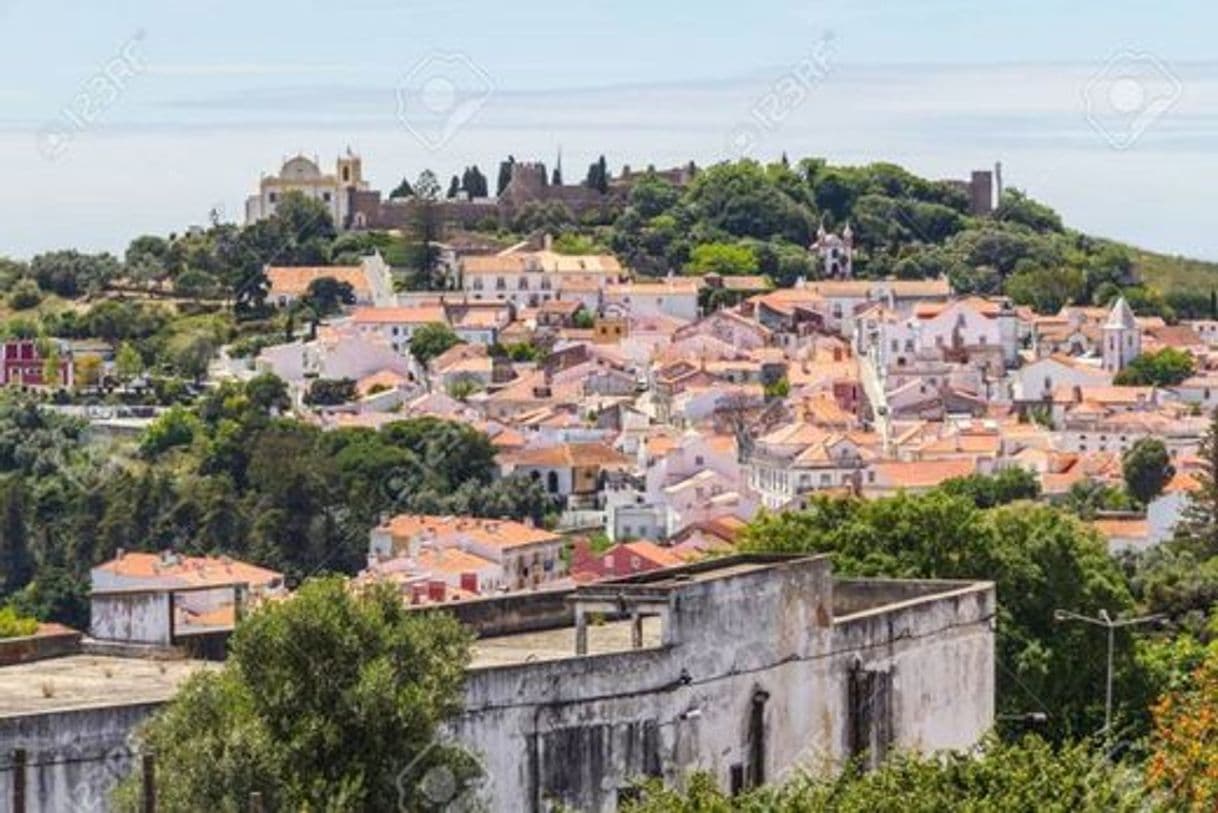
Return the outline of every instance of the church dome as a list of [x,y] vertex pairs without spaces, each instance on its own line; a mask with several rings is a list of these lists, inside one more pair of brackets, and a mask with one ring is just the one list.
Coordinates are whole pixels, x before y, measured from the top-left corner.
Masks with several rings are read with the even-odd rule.
[[288,180],[297,180],[316,179],[321,177],[321,173],[317,164],[302,155],[298,155],[285,162],[281,171],[281,178]]

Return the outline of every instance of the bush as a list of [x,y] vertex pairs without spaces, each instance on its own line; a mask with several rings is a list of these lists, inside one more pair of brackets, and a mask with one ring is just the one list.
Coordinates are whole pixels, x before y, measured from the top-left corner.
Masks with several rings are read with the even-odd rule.
[[18,615],[13,607],[0,607],[0,639],[29,636],[35,633],[39,625],[36,619]]
[[43,297],[41,291],[33,281],[28,279],[23,279],[16,284],[9,295],[8,300],[9,306],[15,310],[24,310],[36,307],[42,302]]

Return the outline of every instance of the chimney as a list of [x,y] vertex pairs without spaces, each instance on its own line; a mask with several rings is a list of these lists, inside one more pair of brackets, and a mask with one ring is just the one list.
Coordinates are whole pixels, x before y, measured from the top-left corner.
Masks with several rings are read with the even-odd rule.
[[478,582],[476,573],[468,572],[460,574],[460,587],[462,591],[478,594]]
[[445,599],[447,584],[442,580],[438,580],[432,579],[427,582],[427,597],[430,602],[442,603]]

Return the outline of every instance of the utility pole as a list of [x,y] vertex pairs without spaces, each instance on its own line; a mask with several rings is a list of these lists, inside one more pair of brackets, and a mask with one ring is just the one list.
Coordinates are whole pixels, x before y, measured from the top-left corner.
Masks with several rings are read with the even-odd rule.
[[1105,718],[1103,730],[1106,742],[1111,741],[1111,723],[1113,700],[1114,652],[1115,629],[1149,623],[1163,618],[1163,614],[1113,620],[1105,609],[1100,610],[1097,618],[1061,609],[1054,611],[1054,620],[1058,622],[1069,621],[1078,621],[1102,627],[1107,630],[1107,663],[1105,705]]

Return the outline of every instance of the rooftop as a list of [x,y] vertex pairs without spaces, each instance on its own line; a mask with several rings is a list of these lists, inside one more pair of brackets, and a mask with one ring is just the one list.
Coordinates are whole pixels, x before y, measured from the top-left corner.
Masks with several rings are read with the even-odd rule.
[[14,716],[91,707],[165,701],[171,697],[185,679],[200,669],[216,668],[215,664],[192,660],[159,660],[87,655],[73,655],[0,668],[0,718]]

